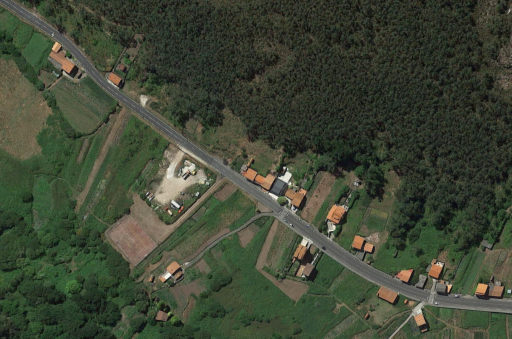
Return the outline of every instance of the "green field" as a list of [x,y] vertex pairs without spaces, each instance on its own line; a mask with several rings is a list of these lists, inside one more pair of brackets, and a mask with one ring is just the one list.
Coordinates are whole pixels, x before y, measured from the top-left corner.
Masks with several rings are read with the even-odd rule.
[[0,13],[0,30],[4,31],[9,35],[13,35],[17,28],[20,24],[20,21],[13,15],[10,12],[6,11],[2,13]]
[[34,220],[35,228],[38,229],[44,226],[48,220],[51,214],[53,202],[52,204],[51,188],[50,183],[45,176],[40,176],[35,179],[33,192],[34,202],[33,200]]
[[13,41],[16,47],[20,49],[22,49],[28,44],[31,39],[32,35],[34,31],[31,26],[26,25],[24,24],[20,24],[14,33],[13,37]]
[[53,87],[52,91],[56,97],[58,106],[72,127],[78,132],[88,134],[95,130],[99,125],[113,110],[117,102],[103,91],[99,86],[95,84],[93,80],[87,77],[77,85],[68,81],[60,81]]
[[90,201],[91,197],[99,195],[99,199],[94,209],[94,214],[107,223],[112,223],[128,211],[132,203],[132,200],[129,192],[133,184],[140,175],[144,169],[151,161],[161,159],[164,149],[168,146],[168,142],[147,126],[134,117],[131,117],[121,138],[116,148],[110,150],[108,155],[98,173],[92,189],[86,201]]
[[502,314],[498,314],[492,313],[491,315],[491,319],[490,326],[488,330],[490,339],[497,338],[507,338],[507,328],[506,319],[507,315]]
[[474,250],[471,262],[465,274],[463,279],[461,279],[461,285],[463,281],[464,283],[461,292],[465,294],[470,293],[474,282],[477,277],[484,259],[485,259],[485,253],[478,250]]
[[489,325],[489,313],[484,312],[472,311],[463,311],[462,314],[461,325],[459,327],[467,329],[471,328],[472,329],[486,329]]
[[26,46],[22,51],[22,54],[30,65],[32,65],[36,71],[41,69],[42,65],[46,62],[52,46],[52,42],[50,40],[39,33],[35,32],[31,37],[30,40]]
[[[239,338],[271,338],[275,333],[285,337],[298,333],[305,337],[321,337],[348,315],[344,311],[334,315],[332,309],[336,306],[332,297],[304,295],[296,304],[255,269],[255,263],[269,227],[268,225],[261,229],[245,249],[241,247],[237,237],[231,237],[223,241],[212,250],[220,255],[209,252],[204,257],[214,273],[223,272],[232,276],[232,282],[217,292],[212,292],[207,299],[199,298],[188,324],[198,327],[216,337]],[[202,318],[202,310],[206,310],[211,303],[218,303],[226,312],[225,316],[213,318],[209,316]],[[150,337],[142,333],[141,337],[146,338]],[[148,333],[153,330],[147,328]]]
[[346,219],[342,220],[341,227],[341,232],[337,239],[339,244],[346,249],[351,249],[351,247],[354,237],[358,233],[360,223],[363,218],[365,212],[367,208],[362,203],[360,199],[355,201],[352,207],[347,213]]

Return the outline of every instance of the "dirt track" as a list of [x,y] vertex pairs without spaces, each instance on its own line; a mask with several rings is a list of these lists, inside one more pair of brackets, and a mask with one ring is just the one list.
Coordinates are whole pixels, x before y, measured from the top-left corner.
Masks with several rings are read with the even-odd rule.
[[267,278],[271,282],[290,298],[296,302],[300,299],[302,295],[306,293],[310,286],[296,281],[286,279],[281,282],[278,282],[273,276],[263,270],[264,265],[274,237],[277,230],[278,220],[275,220],[270,229],[263,246],[258,257],[256,265],[257,270]]
[[81,193],[77,197],[77,201],[76,210],[78,211],[85,200],[100,168],[108,153],[110,147],[115,140],[118,133],[123,125],[123,121],[129,114],[127,110],[123,107],[120,112],[115,121],[111,129],[107,138],[102,147],[99,155],[94,163],[93,168],[90,173],[86,184],[84,188]]

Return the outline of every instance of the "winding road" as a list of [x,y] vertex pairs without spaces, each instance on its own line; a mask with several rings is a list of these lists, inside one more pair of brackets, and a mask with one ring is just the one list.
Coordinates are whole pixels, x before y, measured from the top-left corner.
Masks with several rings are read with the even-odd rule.
[[238,173],[223,164],[222,160],[210,155],[176,131],[165,122],[148,111],[128,97],[116,87],[108,82],[95,68],[79,47],[47,23],[39,18],[19,4],[10,0],[0,0],[0,5],[4,7],[23,20],[59,42],[76,58],[83,68],[95,82],[114,98],[131,110],[155,129],[159,131],[227,178],[240,188],[271,209],[274,216],[298,234],[311,240],[315,245],[340,264],[372,283],[386,287],[414,300],[441,307],[504,313],[512,313],[512,300],[502,299],[482,300],[472,296],[462,296],[458,299],[451,296],[431,295],[429,291],[425,291],[403,283],[389,275],[370,266],[359,260],[352,254],[320,233],[309,224],[281,206],[267,194],[263,192],[256,186],[250,183]]

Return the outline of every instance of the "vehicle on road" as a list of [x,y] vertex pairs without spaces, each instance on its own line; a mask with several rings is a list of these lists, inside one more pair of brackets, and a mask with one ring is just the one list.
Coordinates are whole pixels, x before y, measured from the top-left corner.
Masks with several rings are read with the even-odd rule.
[[325,245],[324,247],[323,245],[322,250],[324,250],[325,252],[326,249]]
[[457,294],[454,295],[455,298],[459,298],[461,296]]
[[437,302],[433,303],[436,305],[439,305],[439,303]]

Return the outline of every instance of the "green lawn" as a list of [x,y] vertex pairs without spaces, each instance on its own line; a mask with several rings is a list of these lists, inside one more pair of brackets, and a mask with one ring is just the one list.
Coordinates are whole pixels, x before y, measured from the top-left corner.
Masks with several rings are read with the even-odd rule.
[[98,127],[100,123],[104,120],[113,109],[117,102],[103,91],[99,86],[95,84],[93,80],[88,77],[78,84],[75,84],[68,81],[61,81],[53,87],[52,91],[55,95],[57,100],[57,104],[73,128],[80,133],[90,133]]
[[13,15],[10,12],[6,11],[2,13],[0,13],[0,30],[6,31],[7,35],[13,35],[15,31],[20,24],[20,21]]
[[497,338],[507,338],[507,331],[506,318],[507,316],[503,314],[499,314],[491,313],[491,321],[490,326],[488,330],[490,339]]
[[22,51],[22,54],[30,65],[32,65],[37,72],[40,69],[45,61],[46,61],[51,50],[52,44],[50,40],[39,33],[35,32],[37,33],[32,34],[30,40],[26,46]]
[[[366,222],[367,227],[371,233],[376,232],[380,232],[384,231],[386,224],[387,219],[373,213],[371,213]],[[376,210],[372,210],[372,212],[374,211]]]
[[28,44],[31,39],[32,35],[34,31],[31,26],[26,25],[24,24],[20,24],[14,33],[13,38],[13,42],[17,48],[22,49]]
[[343,270],[343,266],[330,257],[326,255],[322,255],[322,256],[316,267],[317,273],[316,277],[314,282],[320,285],[325,288],[329,288],[334,281],[339,275]]
[[461,311],[462,317],[460,327],[467,329],[471,328],[472,329],[486,329],[489,325],[489,313],[484,312],[472,311]]

